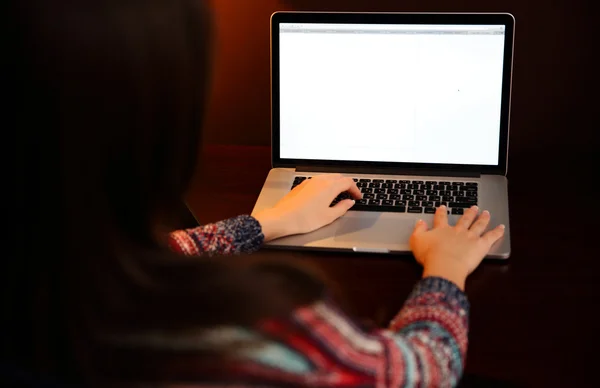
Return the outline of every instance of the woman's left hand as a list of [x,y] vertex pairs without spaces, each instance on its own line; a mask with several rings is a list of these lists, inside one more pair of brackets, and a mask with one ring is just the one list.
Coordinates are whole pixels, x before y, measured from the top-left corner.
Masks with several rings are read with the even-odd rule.
[[261,225],[266,241],[289,235],[307,233],[313,231],[331,223],[346,213],[356,203],[351,199],[344,199],[331,208],[330,203],[342,192],[348,192],[354,199],[361,199],[362,195],[352,178],[345,177],[340,174],[323,174],[304,181],[283,198],[272,208],[258,213],[255,217]]

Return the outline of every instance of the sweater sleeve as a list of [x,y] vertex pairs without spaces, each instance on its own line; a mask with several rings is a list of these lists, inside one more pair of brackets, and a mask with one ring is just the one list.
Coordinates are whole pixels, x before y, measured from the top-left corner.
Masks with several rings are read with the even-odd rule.
[[457,386],[464,370],[468,340],[468,324],[469,304],[466,296],[454,283],[442,278],[430,277],[422,280],[418,283],[402,309],[392,321],[388,331],[384,332],[385,337],[392,339],[394,346],[390,347],[390,360],[395,360],[395,364],[391,364],[390,368],[403,366],[404,373],[400,376],[390,376],[398,381],[412,380],[407,386],[441,387],[446,386]]
[[274,381],[328,387],[356,386],[397,387],[455,387],[459,382],[463,371],[467,346],[468,314],[469,307],[465,294],[452,283],[444,279],[431,277],[420,280],[402,309],[395,318],[389,328],[372,331],[364,331],[330,302],[319,302],[296,310],[289,321],[266,321],[261,329],[273,342],[255,355],[255,363],[246,365],[252,375],[261,375],[269,381]]
[[263,243],[264,239],[261,226],[256,219],[248,215],[242,215],[236,217],[190,229],[174,231],[169,236],[168,243],[170,248],[174,251],[189,256],[205,254],[226,254],[249,253],[258,250]]

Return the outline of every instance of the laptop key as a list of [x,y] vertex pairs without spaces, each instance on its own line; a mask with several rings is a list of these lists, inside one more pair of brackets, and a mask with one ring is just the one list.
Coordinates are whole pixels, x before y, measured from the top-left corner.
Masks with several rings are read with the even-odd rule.
[[419,180],[413,180],[412,183],[415,184],[424,184],[424,182]]
[[408,213],[422,213],[422,209],[423,210],[420,206],[416,206],[410,207],[409,205],[408,209]]
[[451,202],[447,205],[451,208],[469,208],[473,206],[473,204],[461,202]]
[[430,214],[434,214],[436,211],[436,209],[432,207],[426,207],[424,210],[425,213]]
[[356,204],[361,205],[367,205],[368,201],[368,199],[362,198],[364,199],[356,200]]
[[380,188],[376,188],[375,190],[374,188],[374,193],[377,194],[386,194],[386,189]]
[[417,207],[421,205],[420,202],[421,201],[409,201],[408,204],[409,207]]
[[422,201],[421,204],[422,207],[430,207],[430,208],[434,207],[434,203],[430,201]]
[[382,203],[383,206],[393,206],[394,202],[393,200],[383,200]]
[[371,193],[366,193],[364,194],[363,195],[363,199],[373,199],[375,198],[375,194]]
[[380,200],[376,199],[371,199],[370,198],[368,206],[369,205],[374,206],[379,206],[380,204]]
[[455,214],[460,215],[464,213],[464,209],[462,208],[452,208],[452,214]]
[[396,200],[395,202],[395,206],[399,206],[406,207],[407,204],[406,201]]
[[415,198],[414,195],[406,194],[404,194],[402,199],[407,201],[411,201],[416,199]]
[[416,200],[420,201],[424,201],[427,200],[427,196],[423,195],[417,195],[416,198]]
[[360,181],[358,182],[371,182],[371,179],[362,178],[358,180]]
[[382,179],[373,179],[372,181],[375,183],[382,183],[385,181]]
[[406,212],[406,207],[398,206],[375,206],[359,204],[355,204],[350,210],[359,211],[364,211],[385,212],[389,212],[402,213]]
[[375,199],[382,200],[386,200],[388,199],[388,195],[386,194],[376,194],[375,197]]
[[386,180],[385,183],[396,183],[399,181],[395,180]]

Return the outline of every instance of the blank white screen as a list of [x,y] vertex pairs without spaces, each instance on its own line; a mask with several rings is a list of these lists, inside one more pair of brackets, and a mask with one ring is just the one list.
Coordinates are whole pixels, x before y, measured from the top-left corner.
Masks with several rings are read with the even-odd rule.
[[280,85],[280,157],[286,159],[307,159],[493,165],[498,165],[504,38],[504,26],[401,25],[291,24],[282,23],[280,27],[279,69]]

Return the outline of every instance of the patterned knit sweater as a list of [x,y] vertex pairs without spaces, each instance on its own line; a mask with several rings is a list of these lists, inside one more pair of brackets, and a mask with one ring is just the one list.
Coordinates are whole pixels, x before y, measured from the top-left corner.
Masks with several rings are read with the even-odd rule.
[[[267,345],[240,355],[243,359],[235,373],[240,375],[242,381],[257,382],[256,386],[359,387],[448,387],[457,385],[464,367],[467,343],[469,305],[465,294],[451,282],[441,278],[429,277],[419,281],[401,310],[392,321],[388,328],[366,332],[330,302],[322,301],[298,309],[286,320],[268,321],[253,329],[234,329],[223,328],[214,336],[230,338],[256,336],[267,341]],[[244,215],[192,229],[173,232],[170,236],[170,245],[173,250],[186,255],[215,254],[232,254],[257,251],[265,240],[259,223],[251,216]]]

